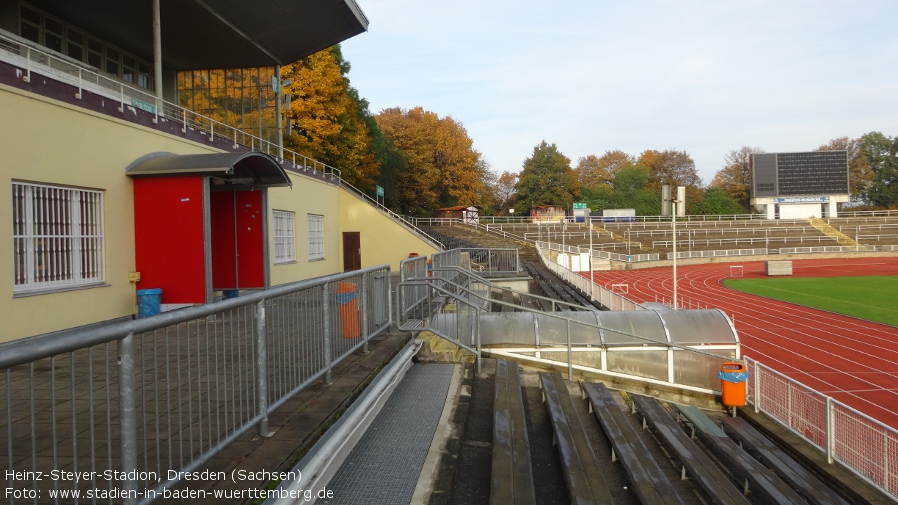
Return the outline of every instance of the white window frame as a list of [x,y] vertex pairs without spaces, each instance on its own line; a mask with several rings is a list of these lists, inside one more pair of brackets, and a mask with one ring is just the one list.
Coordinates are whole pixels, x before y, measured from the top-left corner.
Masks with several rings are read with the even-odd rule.
[[274,240],[274,264],[291,263],[296,261],[295,232],[295,213],[289,211],[273,210],[274,232],[273,236]]
[[307,214],[308,232],[308,247],[309,261],[325,260],[324,247],[324,215]]
[[13,208],[13,228],[14,294],[23,294],[46,291],[55,291],[103,284],[105,280],[104,191],[55,185],[12,182]]

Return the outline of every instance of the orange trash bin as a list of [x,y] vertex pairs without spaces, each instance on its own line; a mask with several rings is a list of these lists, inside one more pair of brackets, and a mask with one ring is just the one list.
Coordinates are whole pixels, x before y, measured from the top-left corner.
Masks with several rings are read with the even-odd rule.
[[747,394],[746,389],[747,385],[746,383],[748,375],[746,365],[741,362],[725,362],[720,365],[718,375],[721,380],[722,403],[728,407],[743,407],[746,403],[746,398]]
[[342,335],[344,339],[353,339],[361,336],[360,321],[360,316],[358,308],[358,286],[349,282],[339,282],[337,286],[335,297],[339,307],[341,321]]

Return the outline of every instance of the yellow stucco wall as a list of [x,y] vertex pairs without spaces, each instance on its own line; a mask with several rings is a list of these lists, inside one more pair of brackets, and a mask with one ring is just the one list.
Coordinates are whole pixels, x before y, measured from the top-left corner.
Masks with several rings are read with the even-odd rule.
[[102,190],[104,195],[106,286],[13,297],[12,207],[8,204],[0,206],[0,265],[6,265],[0,271],[0,318],[3,322],[0,341],[4,341],[130,315],[136,311],[134,287],[127,277],[135,268],[132,182],[125,174],[126,167],[140,157],[152,152],[167,151],[184,154],[213,152],[208,148],[120,120],[67,105],[26,92],[0,85],[0,109],[4,112],[0,125],[0,179],[3,191],[10,196],[12,181],[63,185]]
[[[337,215],[337,196],[340,190],[337,186],[294,174],[289,174],[293,184],[292,188],[270,188],[268,194],[269,206],[269,223],[273,223],[272,213],[276,210],[294,212],[296,261],[288,263],[274,264],[274,241],[273,224],[269,228],[269,248],[271,260],[270,273],[271,285],[277,285],[337,273],[342,270],[339,222]],[[308,214],[324,215],[324,259],[310,261],[308,242]]]
[[[0,313],[0,342],[128,316],[136,312],[135,288],[127,276],[135,270],[134,210],[132,179],[126,175],[126,168],[139,158],[154,152],[193,154],[219,152],[209,146],[183,139],[113,117],[93,112],[0,84],[0,154],[0,189],[8,196],[1,201],[9,202],[12,181],[81,187],[103,191],[104,199],[106,281],[104,286],[28,295],[14,295],[14,257],[12,245],[12,205],[0,205],[0,266]],[[276,285],[336,273],[343,270],[342,231],[360,231],[363,267],[388,264],[395,270],[410,252],[429,255],[435,251],[422,240],[347,190],[312,178],[290,173],[293,188],[270,188],[268,194],[269,231],[273,232],[271,214],[275,209],[295,212],[296,262],[273,265],[274,250],[273,233],[269,234],[270,283]],[[325,255],[324,260],[308,261],[307,214],[324,215]]]
[[399,225],[395,221],[361,198],[345,189],[339,192],[340,232],[360,232],[362,268],[388,263],[393,271],[398,271],[400,262],[412,253],[429,256],[438,251],[409,230]]

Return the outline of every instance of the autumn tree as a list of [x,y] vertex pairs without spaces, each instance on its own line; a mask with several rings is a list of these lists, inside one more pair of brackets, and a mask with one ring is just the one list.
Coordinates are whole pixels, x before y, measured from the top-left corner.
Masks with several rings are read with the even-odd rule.
[[450,117],[440,117],[435,113],[417,107],[412,109],[392,108],[383,110],[375,116],[378,126],[386,138],[405,155],[405,169],[397,174],[399,194],[399,205],[402,211],[414,214],[428,214],[436,208],[455,205],[480,205],[483,192],[484,165],[480,153],[473,149],[473,142],[462,125]]
[[501,213],[511,208],[513,203],[516,199],[516,191],[515,187],[519,176],[515,173],[505,171],[498,176],[493,184],[493,194],[496,207],[497,213]]
[[613,151],[606,151],[601,157],[594,155],[579,158],[575,171],[582,189],[589,189],[594,190],[600,188],[610,188],[610,181],[616,172],[622,168],[635,165],[635,159],[630,155],[619,150]]
[[869,189],[873,179],[873,174],[868,160],[861,149],[861,139],[851,139],[846,136],[830,140],[827,144],[823,144],[816,149],[819,151],[838,151],[843,150],[847,152],[848,166],[849,189],[853,198],[857,198],[861,195],[866,194]]
[[860,140],[860,149],[869,164],[872,175],[871,183],[863,196],[865,201],[873,205],[884,208],[898,208],[898,137],[891,138],[879,132],[871,132],[862,136]]
[[532,156],[525,160],[516,187],[519,200],[529,207],[540,205],[555,205],[570,208],[575,199],[581,196],[580,188],[576,175],[570,165],[570,159],[563,155],[557,148],[555,144],[549,144],[544,140],[534,148]]
[[649,172],[649,186],[653,189],[659,188],[663,185],[684,186],[691,188],[699,188],[703,185],[692,158],[684,151],[667,150],[663,151],[645,150],[636,161],[638,165],[648,168]]
[[371,188],[380,167],[371,146],[371,135],[365,120],[367,105],[350,86],[345,74],[349,71],[349,64],[344,60],[339,45],[316,53],[281,68],[281,79],[293,81],[284,91],[292,97],[286,120],[292,122],[292,135],[286,136],[284,146],[340,169],[344,180],[363,189]]
[[751,155],[764,153],[763,148],[744,146],[737,150],[732,150],[724,157],[724,167],[717,172],[711,182],[710,186],[722,190],[725,195],[739,203],[745,212],[750,211],[751,186],[752,182],[751,175]]

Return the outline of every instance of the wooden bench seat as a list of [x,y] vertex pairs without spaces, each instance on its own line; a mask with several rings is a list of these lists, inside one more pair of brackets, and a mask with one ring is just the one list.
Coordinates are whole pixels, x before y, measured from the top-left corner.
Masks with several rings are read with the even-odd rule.
[[612,445],[614,453],[621,462],[634,491],[642,505],[662,504],[671,505],[684,503],[675,489],[649,451],[638,434],[632,427],[604,384],[583,383],[582,387],[589,401],[590,407]]
[[600,504],[612,504],[613,500],[609,487],[602,474],[586,434],[580,417],[576,410],[562,375],[557,372],[540,374],[540,380],[545,401],[547,405],[559,454],[564,470],[564,475],[571,503],[577,505]]
[[527,435],[526,416],[521,389],[520,373],[517,363],[499,360],[496,362],[492,451],[492,471],[490,503],[494,505],[509,504],[536,505],[529,440]]
[[674,418],[656,399],[637,395],[630,395],[637,409],[642,415],[646,423],[651,426],[682,464],[682,476],[694,480],[698,485],[711,499],[713,503],[725,505],[749,505],[749,501],[734,484],[716,462],[683,431]]
[[764,502],[786,505],[806,504],[805,500],[785,482],[771,470],[753,458],[724,433],[707,415],[696,407],[677,404],[677,409],[693,427],[695,432],[704,445],[741,481],[745,483],[745,488],[754,494],[759,496]]
[[724,431],[742,443],[743,448],[775,472],[801,494],[811,503],[825,505],[849,505],[847,501],[808,470],[781,449],[772,441],[760,433],[744,419],[728,417],[723,419]]

